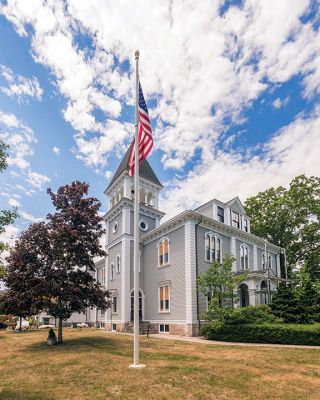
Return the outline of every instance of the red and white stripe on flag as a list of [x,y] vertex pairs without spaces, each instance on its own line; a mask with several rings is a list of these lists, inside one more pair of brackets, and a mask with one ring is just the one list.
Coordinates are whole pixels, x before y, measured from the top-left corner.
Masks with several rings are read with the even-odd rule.
[[[152,130],[147,107],[145,102],[143,96],[140,84],[139,85],[139,115],[138,138],[138,143],[139,167],[142,161],[142,160],[146,158],[150,152],[153,146]],[[135,140],[133,140],[130,155],[128,160],[129,174],[130,176],[134,176],[135,154]]]

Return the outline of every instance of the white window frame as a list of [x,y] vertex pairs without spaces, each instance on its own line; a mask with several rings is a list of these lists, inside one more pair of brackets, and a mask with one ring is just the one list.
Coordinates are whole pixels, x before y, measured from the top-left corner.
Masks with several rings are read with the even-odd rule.
[[[168,267],[170,264],[170,241],[168,237],[162,237],[158,243],[157,248],[158,246],[158,268]],[[164,244],[167,239],[168,243],[168,260],[166,264],[164,261],[164,255],[165,253],[163,251],[163,263],[164,264],[160,265],[160,247],[161,243],[163,244],[162,248],[164,249]]]
[[[249,269],[249,258],[250,250],[247,244],[243,243],[240,246],[240,270],[245,270]],[[245,261],[246,259],[244,249],[245,250],[247,251],[247,266]],[[243,248],[243,268],[242,265],[242,261],[241,263],[242,257],[242,253],[241,255],[242,250]]]
[[110,265],[110,280],[113,281],[115,276],[114,264],[113,261]]
[[[162,314],[167,313],[171,313],[171,285],[169,284],[163,284],[159,286],[158,287],[158,312]],[[161,310],[160,303],[160,292],[162,288],[166,288],[164,287],[168,287],[168,292],[169,308],[166,310]],[[165,290],[164,291],[165,293]]]
[[116,273],[119,274],[121,269],[121,259],[120,255],[117,255],[116,258]]
[[112,228],[112,232],[115,234],[118,230],[119,226],[118,221],[114,221]]
[[[205,237],[205,261],[211,263],[217,260],[220,264],[222,260],[222,247],[223,241],[221,237],[217,234],[213,232],[206,232]],[[210,257],[208,260],[207,255],[207,244],[206,246],[207,237],[209,237],[210,241],[210,245],[209,252]],[[219,260],[217,259],[218,249],[217,250],[218,241],[220,241],[220,247],[219,252],[220,250],[220,255]],[[214,249],[213,246],[213,242],[214,244]],[[213,256],[214,253],[214,258]]]
[[[149,227],[147,221],[143,219],[142,218],[139,222],[139,229],[144,232],[145,232],[147,231]],[[145,224],[145,228],[144,229],[141,227],[141,223],[144,223]]]
[[[231,226],[236,228],[239,229],[241,228],[241,222],[240,224],[241,216],[241,215],[235,211],[231,210]],[[235,225],[233,224],[235,221],[233,217],[234,214],[238,216],[237,226],[233,226]]]
[[[169,334],[170,332],[170,328],[169,324],[162,323],[160,324],[159,325],[159,333],[164,334]],[[168,326],[168,331],[165,331],[165,326]],[[160,327],[163,326],[163,330],[162,332]]]
[[[112,298],[112,314],[118,314],[118,297],[117,295],[113,295]],[[114,299],[116,299],[116,311],[114,311]]]

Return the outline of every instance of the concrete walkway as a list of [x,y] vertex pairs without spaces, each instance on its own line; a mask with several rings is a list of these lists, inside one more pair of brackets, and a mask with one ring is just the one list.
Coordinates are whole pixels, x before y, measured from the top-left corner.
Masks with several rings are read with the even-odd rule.
[[229,346],[252,347],[276,347],[283,348],[304,349],[311,349],[320,350],[320,346],[296,345],[271,344],[257,343],[228,342],[209,340],[205,339],[202,337],[189,337],[176,335],[164,334],[150,334],[149,337],[150,338],[165,340],[173,340],[187,342],[202,344],[208,345],[223,346]]

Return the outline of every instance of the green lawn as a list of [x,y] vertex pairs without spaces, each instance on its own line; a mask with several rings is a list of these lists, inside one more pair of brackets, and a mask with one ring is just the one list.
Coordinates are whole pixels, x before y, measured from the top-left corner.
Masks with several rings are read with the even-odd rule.
[[141,342],[141,361],[148,367],[139,371],[127,368],[132,361],[132,336],[109,334],[95,329],[73,330],[64,329],[65,343],[59,346],[49,347],[45,343],[47,332],[39,331],[22,333],[0,332],[0,399],[12,400],[125,399],[264,399],[320,399],[320,350],[262,347],[218,346],[161,340],[142,337]]

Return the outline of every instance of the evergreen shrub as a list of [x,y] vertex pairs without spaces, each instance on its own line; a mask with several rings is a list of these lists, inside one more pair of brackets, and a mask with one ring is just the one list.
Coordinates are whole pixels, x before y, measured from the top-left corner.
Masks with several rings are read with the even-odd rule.
[[51,327],[48,333],[48,339],[55,339],[56,337],[56,335],[53,329]]
[[209,323],[202,328],[201,333],[206,339],[235,342],[260,343],[288,344],[305,345],[320,345],[320,324],[305,325],[299,324],[252,324],[232,325],[225,324],[218,326],[209,322]]
[[276,317],[272,312],[271,308],[267,305],[262,305],[258,306],[239,307],[234,309],[229,313],[225,317],[225,323],[233,325],[250,324],[277,323],[276,322],[280,323],[283,322],[280,318]]

